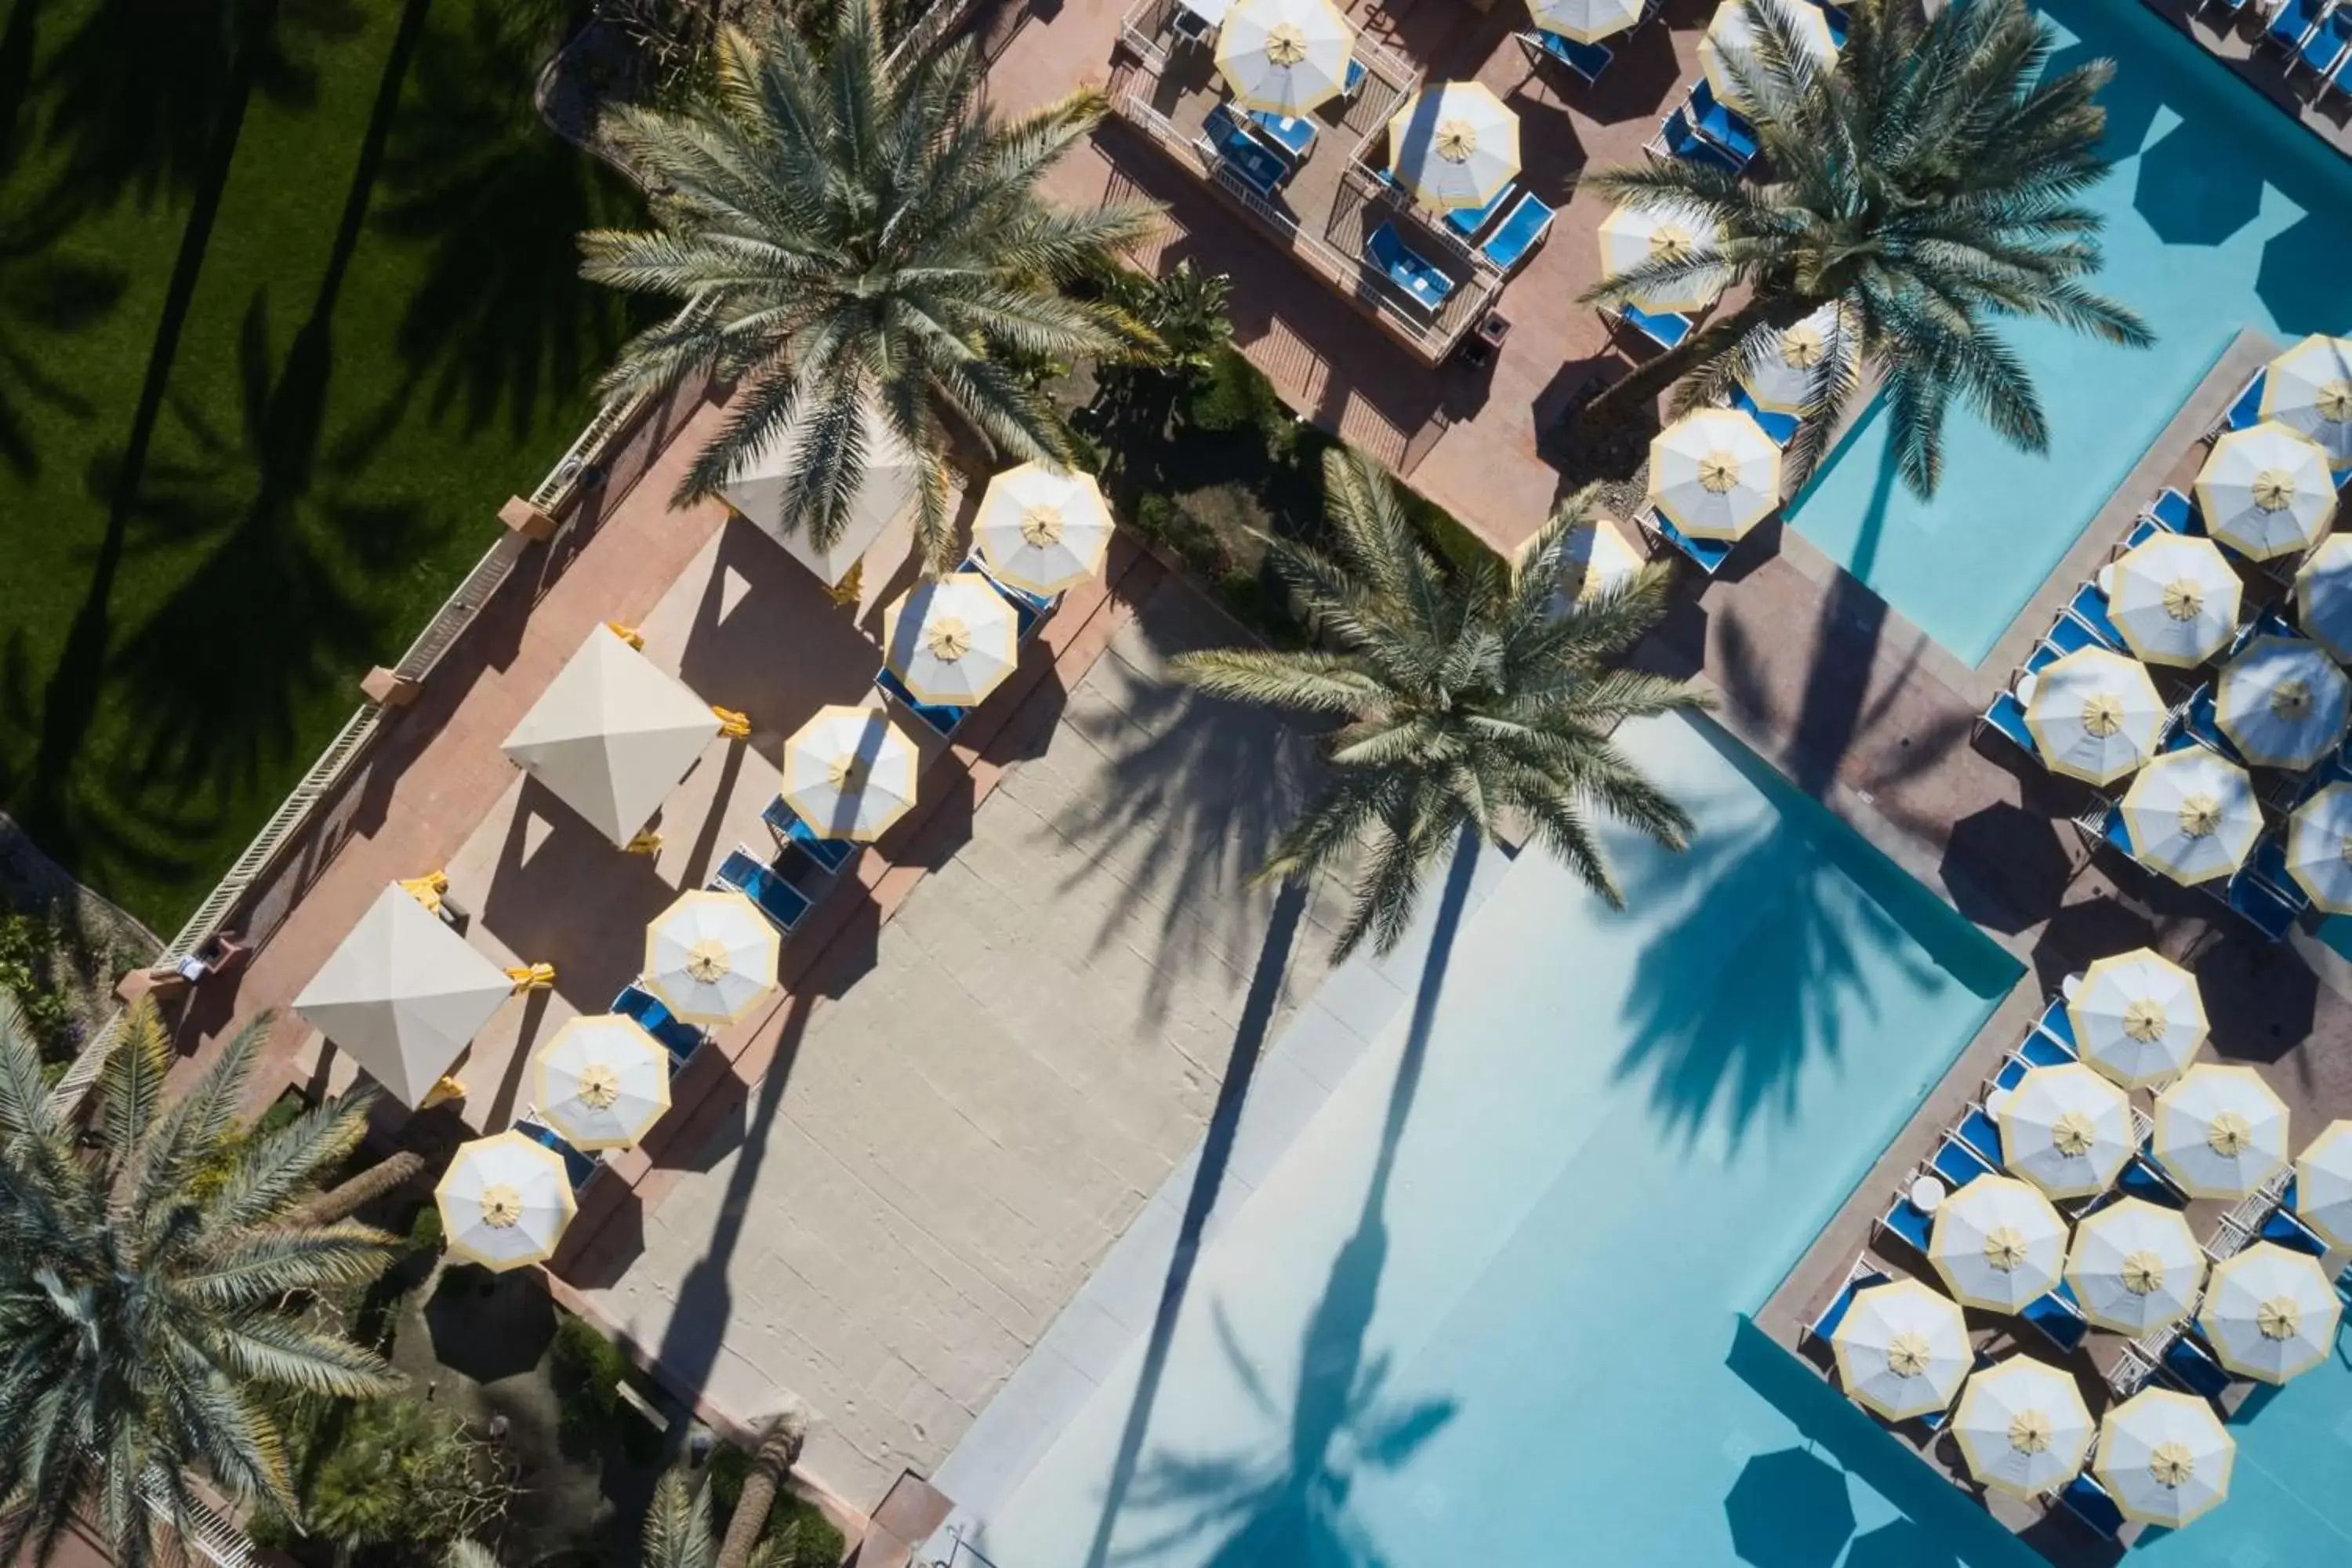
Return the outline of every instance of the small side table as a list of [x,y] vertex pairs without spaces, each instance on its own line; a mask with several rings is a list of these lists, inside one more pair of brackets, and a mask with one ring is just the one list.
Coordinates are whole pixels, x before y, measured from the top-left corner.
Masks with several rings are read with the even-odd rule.
[[1934,1215],[1948,1194],[1942,1180],[1932,1174],[1923,1174],[1915,1181],[1909,1192],[1909,1202],[1922,1214]]

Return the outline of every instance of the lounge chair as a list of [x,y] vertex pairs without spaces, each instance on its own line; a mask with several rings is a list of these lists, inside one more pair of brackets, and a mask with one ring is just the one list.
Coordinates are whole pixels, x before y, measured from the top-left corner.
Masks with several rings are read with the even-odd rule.
[[859,847],[852,841],[822,837],[779,796],[771,800],[762,812],[762,822],[769,827],[779,850],[795,848],[828,875],[837,872],[855,854]]
[[1997,695],[1979,717],[1980,723],[2007,738],[2036,761],[2040,760],[2039,746],[2027,723],[2025,706],[2013,690],[2004,689]]
[[1979,1177],[1995,1173],[1995,1168],[1979,1153],[1954,1138],[1947,1136],[1930,1164],[1930,1168],[1954,1192]]
[[2297,64],[2311,68],[2324,83],[2335,76],[2348,51],[2352,51],[2352,8],[2341,4],[2331,9],[2302,44],[2294,61],[2290,63],[2290,71]]
[[2080,1059],[2073,1050],[2052,1037],[2036,1028],[2029,1031],[2018,1048],[2004,1059],[1989,1084],[1993,1090],[2004,1090],[2015,1089],[2029,1072],[2039,1068],[2069,1064]]
[[1927,1256],[1933,1227],[1933,1216],[1919,1209],[1909,1198],[1907,1189],[1897,1194],[1880,1222],[1883,1228],[1903,1240],[1923,1258]]
[[1058,598],[1036,594],[1013,586],[1001,580],[988,566],[983,556],[973,550],[957,570],[980,574],[1014,608],[1016,616],[1016,640],[1026,638],[1058,603]]
[[1313,121],[1304,116],[1294,116],[1264,110],[1249,111],[1248,121],[1253,134],[1265,142],[1295,167],[1309,157],[1317,136],[1317,129]]
[[1757,154],[1761,145],[1755,128],[1748,121],[1717,100],[1705,76],[1695,80],[1687,100],[1693,125],[1701,135],[1717,145],[1744,168]]
[[2092,1475],[2084,1473],[2073,1478],[2057,1494],[2058,1502],[2102,1539],[2112,1541],[2118,1540],[2126,1520],[2114,1499]]
[[2270,637],[2295,639],[2306,635],[2275,605],[2267,605],[2235,634],[2224,659],[2233,658],[2257,638]]
[[2124,1166],[2118,1175],[2115,1189],[2124,1195],[2138,1198],[2163,1207],[2185,1209],[2190,1200],[2189,1194],[2164,1171],[2145,1154],[2135,1154]]
[[2071,1016],[2067,1010],[2066,999],[2063,995],[2050,997],[2034,1027],[2063,1047],[2070,1060],[2075,1057],[2079,1048]]
[[2231,1380],[2228,1372],[2190,1331],[2184,1331],[2174,1338],[2162,1353],[2158,1375],[2182,1391],[2203,1398],[2217,1398],[2226,1392]]
[[2118,558],[2166,531],[2153,519],[2143,514],[2114,552],[2115,558]]
[[1685,533],[1656,508],[1646,508],[1638,520],[1639,526],[1690,560],[1710,577],[1716,574],[1735,548],[1735,542],[1695,538]]
[[1743,163],[1701,134],[1691,121],[1686,107],[1678,107],[1662,121],[1659,134],[1652,148],[1677,159],[1736,176],[1743,172]]
[[1349,61],[1340,94],[1342,100],[1352,99],[1368,75],[1367,68],[1359,60],[1351,57]]
[[601,1167],[601,1161],[578,1149],[554,1129],[527,1110],[514,1119],[510,1127],[533,1142],[555,1152],[561,1158],[572,1190],[576,1195]]
[[2332,0],[2284,0],[2266,27],[2263,40],[2263,45],[2291,54],[2297,54],[2332,6]]
[[2089,1332],[2089,1324],[2070,1288],[2062,1281],[2055,1289],[2032,1301],[2020,1310],[2018,1316],[2043,1334],[2060,1352],[2070,1354],[2081,1346]]
[[886,667],[875,677],[875,686],[886,696],[907,709],[926,726],[943,738],[950,736],[971,710],[960,706],[925,703],[917,699],[897,674]]
[[2202,535],[2204,530],[2194,501],[2184,492],[2170,487],[2166,487],[2158,492],[2144,515],[2168,532],[2184,535]]
[[1729,403],[1733,408],[1748,414],[1777,446],[1786,448],[1803,423],[1800,416],[1765,409],[1759,405],[1745,387],[1734,384]]
[[730,889],[742,892],[781,933],[789,934],[809,910],[812,901],[748,848],[740,847],[728,855],[711,879],[712,889]]
[[2310,906],[2310,897],[2294,879],[2286,861],[2286,834],[2282,830],[2274,829],[2263,835],[2249,856],[2245,866],[2249,872],[2269,889],[2300,910]]
[[631,1018],[665,1047],[676,1067],[683,1067],[709,1037],[704,1030],[677,1018],[656,994],[633,984],[618,993],[609,1010],[614,1014]]
[[2242,866],[2230,879],[2223,889],[2217,891],[2210,881],[2200,886],[2244,918],[2268,942],[2284,942],[2302,911],[2255,875],[2251,866]]
[[1675,349],[1688,335],[1694,324],[1688,316],[1672,312],[1647,312],[1630,301],[1619,307],[1616,318],[1618,323],[1630,328],[1663,350]]
[[1479,255],[1507,276],[1516,270],[1546,239],[1557,212],[1531,192],[1523,194],[1479,248]]
[[1612,51],[1598,43],[1581,43],[1543,29],[1529,29],[1514,35],[1532,59],[1540,60],[1547,58],[1559,64],[1589,86],[1594,85],[1614,58]]
[[2080,585],[2066,607],[2068,612],[2084,624],[2102,645],[2114,651],[2129,654],[2129,646],[2110,617],[2107,594],[2095,582],[2085,582]]
[[1247,131],[1227,105],[1221,103],[1208,110],[1199,145],[1257,195],[1270,200],[1293,166]]
[[1874,1268],[1866,1258],[1858,1258],[1851,1267],[1845,1282],[1807,1331],[1810,1335],[1826,1341],[1832,1335],[1851,1307],[1854,1296],[1861,1291],[1889,1281],[1890,1276]]
[[2021,675],[2035,676],[2064,657],[2087,648],[2103,646],[2097,634],[2088,625],[2068,611],[2062,611],[2053,622],[2052,628],[2037,644],[2021,668]]
[[1517,191],[1516,183],[1507,184],[1485,205],[1476,208],[1454,208],[1447,211],[1444,220],[1446,227],[1465,242],[1473,241]]
[[1998,1122],[1983,1105],[1974,1105],[1951,1133],[1996,1167],[2004,1165],[2003,1144]]
[[2317,1258],[2325,1258],[2330,1245],[2296,1215],[2292,1208],[2283,1205],[2273,1210],[2263,1221],[2257,1233],[2259,1238]]
[[1392,221],[1384,221],[1364,239],[1364,255],[1378,273],[1421,310],[1434,316],[1456,287],[1454,279],[1406,246]]
[[2197,687],[2181,708],[2179,717],[2179,733],[2194,743],[2205,747],[2236,764],[2244,765],[2244,759],[2219,725],[2216,696],[2212,683],[2207,682]]

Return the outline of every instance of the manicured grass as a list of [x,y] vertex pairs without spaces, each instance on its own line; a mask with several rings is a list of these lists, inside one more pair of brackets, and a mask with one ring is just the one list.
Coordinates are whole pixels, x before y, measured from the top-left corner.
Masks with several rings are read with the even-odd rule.
[[351,712],[364,669],[396,657],[495,535],[499,503],[535,483],[593,409],[593,384],[625,327],[619,303],[575,279],[575,232],[631,216],[627,186],[543,128],[530,101],[533,78],[562,25],[550,0],[11,0],[0,46],[0,803],[76,874],[169,936]]

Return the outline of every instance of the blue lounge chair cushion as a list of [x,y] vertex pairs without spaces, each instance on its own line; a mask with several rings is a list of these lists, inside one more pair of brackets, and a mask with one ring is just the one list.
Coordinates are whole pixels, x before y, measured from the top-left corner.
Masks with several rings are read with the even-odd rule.
[[1742,168],[1756,156],[1760,145],[1754,125],[1717,100],[1705,76],[1694,82],[1689,100],[1692,123],[1700,134],[1725,151]]
[[2027,1304],[2018,1315],[2042,1333],[2062,1352],[2070,1353],[2081,1346],[2090,1329],[2069,1289],[2062,1282],[2058,1289]]
[[1735,542],[1696,538],[1686,535],[1668,519],[1654,510],[1649,515],[1655,529],[1667,542],[1698,565],[1710,577],[1717,572],[1735,548]]
[[1921,1211],[1906,1196],[1898,1195],[1882,1218],[1885,1228],[1904,1240],[1924,1257],[1927,1253],[1932,1232],[1932,1216]]
[[1249,121],[1258,138],[1267,142],[1294,165],[1305,160],[1311,152],[1317,133],[1315,124],[1310,119],[1262,110],[1249,111]]
[[624,988],[615,998],[609,1011],[634,1020],[666,1048],[676,1066],[682,1066],[709,1038],[703,1030],[677,1018],[656,994],[634,984]]
[[1349,61],[1342,89],[1342,97],[1352,96],[1367,76],[1367,68],[1360,61],[1351,57]]
[[[2034,1028],[2062,1053],[2061,1061],[2076,1059],[2078,1052],[2077,1040],[2071,1017],[2063,996],[2050,998],[2037,1022]],[[2032,1058],[2035,1048],[2033,1038],[2030,1037],[2021,1051]],[[2036,1058],[2036,1065],[2060,1065],[2060,1060],[2042,1061]]]
[[1444,220],[1447,226],[1466,241],[1474,238],[1496,214],[1517,189],[1516,183],[1507,184],[1485,205],[1476,208],[1457,208],[1447,211]]
[[1955,1191],[1979,1177],[1994,1173],[1994,1168],[1979,1153],[1956,1139],[1947,1138],[1931,1163],[1931,1168]]
[[1823,0],[1815,0],[1824,16],[1834,45],[1840,49],[1843,48],[1850,32],[1850,16],[1844,8]]
[[2212,751],[2231,762],[2242,764],[2244,760],[2219,725],[2216,695],[2210,682],[2199,686],[2191,695],[2182,720],[2182,730],[2193,742]]
[[1688,316],[1671,312],[1648,313],[1630,301],[1620,307],[1621,317],[1624,323],[1664,349],[1671,350],[1679,346],[1693,328]]
[[2226,1392],[2231,1380],[2225,1368],[2188,1331],[2175,1338],[2161,1356],[2160,1370],[2183,1391],[2203,1397],[2215,1398]]
[[1292,167],[1280,155],[1248,133],[1228,105],[1220,103],[1210,110],[1203,121],[1204,136],[1222,161],[1259,195],[1270,197]]
[[1555,210],[1530,192],[1524,193],[1480,248],[1482,256],[1507,275],[1517,268],[1546,237],[1556,215]]
[[977,573],[987,579],[992,588],[1014,608],[1016,616],[1016,640],[1026,637],[1053,608],[1055,602],[1053,598],[1018,588],[1001,580],[990,570],[982,555],[976,550],[969,554],[959,571]]
[[886,667],[876,677],[876,686],[908,708],[918,719],[942,737],[950,736],[970,710],[963,707],[922,703],[895,673]]
[[2352,9],[2338,4],[2304,43],[2299,54],[2300,62],[2324,77],[2332,75],[2347,47],[2352,47]]
[[2201,523],[2193,501],[2187,494],[2176,489],[2168,487],[2159,490],[2145,514],[2168,532],[2192,536],[2202,532]]
[[2005,690],[1997,695],[1983,715],[1983,719],[1991,728],[2010,739],[2031,756],[2039,757],[2038,745],[2027,724],[2024,705],[2012,691]]
[[2248,868],[2242,868],[2228,882],[2224,900],[2230,907],[2246,919],[2270,942],[2283,942],[2293,929],[2301,911],[2268,886]]
[[2143,1155],[2135,1155],[2119,1173],[2116,1187],[2123,1194],[2167,1207],[2185,1210],[2189,1200],[2187,1193],[2149,1159]]
[[1692,123],[1685,109],[1678,107],[1661,122],[1661,137],[1669,153],[1676,159],[1711,168],[1737,177],[1744,166],[1727,153],[1703,136]]
[[1559,61],[1589,84],[1594,83],[1613,59],[1613,53],[1602,45],[1576,42],[1559,34],[1538,29],[1532,36],[1542,53]]
[[2120,547],[2122,552],[2127,552],[2148,541],[2165,531],[2152,519],[2144,515],[2136,523]]
[[2069,1482],[2060,1494],[2060,1502],[2101,1537],[2109,1540],[2117,1539],[2126,1521],[2120,1509],[2101,1484],[2089,1474],[2080,1474]]
[[2278,14],[2265,30],[2265,42],[2288,51],[2296,50],[2316,24],[2324,8],[2330,0],[2285,0]]
[[512,1124],[514,1129],[533,1142],[553,1152],[561,1158],[572,1191],[576,1194],[595,1173],[599,1163],[575,1147],[551,1127],[529,1117],[518,1117]]
[[1777,446],[1786,447],[1801,426],[1801,419],[1796,416],[1764,409],[1758,405],[1745,387],[1734,386],[1730,405],[1748,414]]
[[2129,653],[2128,645],[2110,617],[2106,595],[2095,582],[2086,582],[2079,585],[2066,610],[2089,628],[2099,642],[2114,651]]
[[728,855],[713,877],[714,884],[740,891],[782,932],[789,933],[810,908],[810,900],[772,868],[740,848]]
[[2105,840],[2126,857],[2137,860],[2137,852],[2127,825],[2119,805],[2111,805],[2105,813],[2101,824],[2101,835]]
[[1405,245],[1392,222],[1382,222],[1364,241],[1365,255],[1391,283],[1421,308],[1434,313],[1456,288],[1454,279]]
[[762,812],[762,820],[781,842],[795,847],[828,874],[838,870],[856,852],[857,846],[851,841],[823,837],[780,797],[771,800]]
[[2294,879],[2287,865],[2285,831],[2273,827],[2259,838],[2246,863],[2246,870],[2269,890],[2299,910],[2310,906],[2309,896]]
[[2003,1163],[2002,1142],[1998,1124],[1983,1107],[1972,1107],[1955,1131],[1957,1137],[1997,1167]]
[[2259,1232],[2260,1238],[2315,1258],[2325,1258],[2329,1249],[2328,1244],[2288,1207],[2282,1206],[2272,1213],[2264,1221]]
[[1823,1310],[1811,1329],[1815,1336],[1825,1339],[1832,1335],[1849,1310],[1856,1294],[1863,1290],[1888,1282],[1889,1276],[1880,1271],[1871,1271],[1860,1275],[1852,1279]]

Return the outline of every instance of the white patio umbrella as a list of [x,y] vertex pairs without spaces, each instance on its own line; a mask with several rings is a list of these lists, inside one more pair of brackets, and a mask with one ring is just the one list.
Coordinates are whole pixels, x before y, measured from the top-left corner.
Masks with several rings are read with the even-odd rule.
[[833,704],[823,708],[783,744],[781,795],[786,805],[822,838],[872,843],[900,819],[915,802],[919,770],[918,747],[880,709]]
[[2298,626],[2340,662],[2352,663],[2352,533],[2331,533],[2320,542],[2299,567],[2294,586]]
[[667,1051],[635,1019],[609,1015],[576,1016],[564,1025],[536,1055],[536,1110],[573,1146],[585,1152],[636,1145],[670,1105],[669,1060]]
[[1343,88],[1356,35],[1331,0],[1234,0],[1222,21],[1215,54],[1216,64],[1242,107],[1286,115],[1301,114],[1336,96]]
[[2137,858],[2181,883],[2189,885],[2230,875],[2242,864],[2260,834],[2263,818],[2246,770],[2202,747],[2190,747],[2161,754],[2142,767],[2121,802],[2122,815]]
[[1017,658],[1017,623],[1013,606],[981,573],[956,573],[918,584],[885,614],[885,662],[921,703],[968,707],[978,703],[1013,670]]
[[1114,524],[1096,478],[1083,471],[1059,472],[1037,463],[1026,463],[992,477],[972,525],[977,546],[996,578],[1016,588],[1049,596],[1093,576],[1100,569]]
[[688,1023],[716,1027],[742,1018],[775,984],[780,939],[776,931],[745,895],[733,891],[693,890],[682,894],[647,927],[645,965],[646,983],[676,1016]]
[[2013,1312],[2048,1292],[2060,1280],[2068,1234],[2063,1220],[2042,1194],[2020,1180],[1998,1175],[1979,1177],[1948,1195],[1935,1213],[1927,1255],[1953,1296],[1965,1304],[2000,1312]]
[[2292,878],[2322,910],[2330,914],[2352,914],[2352,784],[2330,784],[2295,808],[2290,818],[2285,845],[2286,867]]
[[2097,785],[2107,784],[2138,769],[2154,753],[2168,712],[2145,668],[2136,660],[2103,648],[2084,647],[2058,659],[2039,672],[2027,705],[2026,721],[2046,766],[2053,772]]
[[1822,365],[1833,353],[1851,360],[1856,350],[1852,335],[1843,330],[1837,303],[1824,304],[1795,324],[1770,335],[1762,355],[1743,364],[1738,379],[1760,409],[1800,417],[1810,412],[1817,395]]
[[2156,1099],[2153,1154],[2186,1191],[2200,1198],[2233,1199],[2250,1194],[2284,1168],[2288,1158],[2289,1118],[2287,1108],[2253,1068],[2204,1062],[2194,1066]]
[[1495,198],[1520,170],[1518,118],[1489,89],[1477,82],[1449,82],[1415,93],[1391,119],[1389,126],[1390,166],[1396,178],[1422,205],[1434,209],[1481,208]]
[[502,751],[616,845],[625,846],[642,829],[720,731],[720,721],[709,704],[607,626],[598,625],[503,742]]
[[294,1001],[295,1010],[374,1079],[401,1104],[415,1109],[512,993],[515,983],[500,966],[419,904],[415,897],[398,885],[387,885]]
[[1665,428],[1650,445],[1648,499],[1685,534],[1700,538],[1736,541],[1780,504],[1780,451],[1748,414],[1732,409],[1706,408],[1690,413]]
[[499,1271],[544,1261],[552,1255],[575,1212],[573,1193],[561,1155],[519,1132],[509,1130],[460,1145],[434,1192],[447,1250],[464,1259]]
[[2109,617],[2134,652],[2149,663],[2191,668],[2211,658],[2229,643],[2237,624],[2244,584],[2221,551],[2209,538],[2158,532],[2118,559],[2105,574]]
[[1751,64],[1758,28],[1749,10],[1751,5],[1775,5],[1794,27],[1800,45],[1823,65],[1834,60],[1838,49],[1822,9],[1803,0],[1723,0],[1698,47],[1698,56],[1706,81],[1718,100],[1736,110],[1743,103],[1729,61],[1736,59]]
[[2305,436],[2273,420],[2224,435],[2216,442],[2195,483],[2197,500],[2210,534],[2252,559],[2264,560],[2308,549],[2326,531],[2336,503],[2336,486],[2326,451]]
[[2057,1199],[2099,1193],[2111,1184],[2132,1151],[2133,1138],[2128,1100],[2121,1089],[2080,1062],[2032,1068],[1992,1108],[2000,1133],[2003,1165]]
[[2189,1315],[2205,1279],[2207,1259],[2182,1212],[2133,1197],[2124,1197],[2084,1218],[2077,1226],[2065,1268],[2065,1278],[2088,1320],[2101,1327],[2135,1337],[2179,1321]]
[[2071,1480],[2082,1469],[2095,1427],[2074,1377],[2029,1356],[2016,1355],[1971,1376],[1961,1396],[1950,1426],[1970,1474],[1988,1486],[2021,1498],[2034,1498]]
[[2341,1302],[2320,1262],[2305,1253],[2259,1240],[2215,1267],[2197,1319],[2225,1368],[2242,1376],[2280,1384],[2312,1368],[2332,1352],[2341,1316]]
[[2326,1128],[2299,1156],[2296,1163],[2294,1213],[2335,1247],[2352,1247],[2352,1120],[2337,1120]]
[[1889,1421],[1901,1421],[1948,1407],[1973,1362],[1961,1307],[1918,1281],[1906,1279],[1874,1286],[1857,1292],[1832,1334],[1832,1350],[1846,1393]]
[[2208,1036],[2209,1023],[2194,975],[2146,947],[2093,962],[2066,1007],[2082,1060],[2126,1088],[2137,1088],[2175,1077],[2186,1068]]
[[1529,0],[1529,12],[1536,27],[1583,43],[1593,43],[1631,28],[1643,16],[1643,0]]
[[2263,417],[2283,423],[2315,441],[2327,453],[2332,465],[2339,470],[2352,468],[2352,339],[2313,334],[2268,363],[2260,410]]
[[2237,1446],[2209,1402],[2185,1394],[2148,1386],[2106,1414],[2101,1426],[2094,1473],[2127,1519],[2176,1530],[2200,1516],[2226,1499]]
[[[1692,262],[1711,257],[1720,240],[1720,228],[1708,216],[1685,203],[1664,201],[1620,204],[1599,226],[1598,241],[1604,276],[1614,278],[1653,261]],[[1685,273],[1681,282],[1646,287],[1634,297],[1636,304],[1649,311],[1685,311],[1702,310],[1714,303],[1730,281],[1729,268],[1704,267]]]
[[2313,766],[2342,741],[2352,709],[2352,680],[2315,640],[2269,635],[2253,639],[2223,668],[2216,695],[2217,719],[2223,731],[2251,763],[2298,773]]
[[1554,603],[1562,607],[1573,601],[1589,599],[1627,583],[1647,564],[1646,558],[1627,536],[1622,525],[1607,516],[1597,516],[1570,531],[1564,542],[1561,559],[1561,583]]

